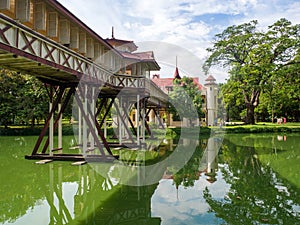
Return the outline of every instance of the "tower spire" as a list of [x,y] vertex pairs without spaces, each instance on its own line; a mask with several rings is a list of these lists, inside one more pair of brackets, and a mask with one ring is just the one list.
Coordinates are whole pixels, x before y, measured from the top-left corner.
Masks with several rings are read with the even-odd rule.
[[180,74],[179,76],[179,71],[177,65],[177,55],[176,57],[176,67],[174,75],[174,79],[181,79]]
[[112,34],[111,38],[114,39],[115,38],[114,35],[114,27],[112,25]]

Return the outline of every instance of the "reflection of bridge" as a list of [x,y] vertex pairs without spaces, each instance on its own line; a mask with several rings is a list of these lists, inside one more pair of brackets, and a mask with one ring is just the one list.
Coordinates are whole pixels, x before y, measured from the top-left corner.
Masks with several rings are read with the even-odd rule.
[[[93,156],[97,155],[106,158],[113,154],[102,130],[109,110],[114,106],[118,116],[119,141],[122,142],[124,137],[128,137],[132,145],[140,145],[140,138],[144,138],[146,132],[151,133],[147,124],[146,116],[150,109],[155,110],[159,107],[165,107],[167,96],[147,77],[151,70],[160,70],[152,54],[148,54],[144,57],[132,57],[130,52],[125,54],[113,47],[83,23],[58,2],[54,0],[37,1],[29,0],[9,0],[0,2],[0,66],[35,76],[45,83],[50,99],[50,106],[49,113],[44,127],[29,158],[56,158],[68,160],[78,160],[83,158],[75,154],[62,154],[62,115],[73,95],[78,106],[79,141],[82,146],[84,157],[93,152]],[[139,121],[141,126],[134,127],[129,114],[132,109],[137,110],[135,121]],[[54,148],[54,132],[57,128],[58,132],[58,145]],[[42,142],[48,130],[49,135],[46,141]],[[132,134],[127,124],[131,124],[134,134]],[[61,154],[54,154],[57,150]]]
[[[218,157],[220,146],[221,148],[222,141],[221,137],[212,136],[207,139],[200,139],[200,141],[199,146],[202,151],[200,156],[195,154],[195,158],[199,158],[198,159],[195,163],[196,168],[197,166],[197,170],[193,171],[195,174],[195,177],[199,178],[201,174],[201,173],[205,173],[206,177],[209,182],[213,182],[216,180],[215,175],[216,177],[216,172],[218,169]],[[163,176],[164,179],[173,179],[175,174],[174,174],[170,171],[167,170]],[[182,139],[183,143],[180,143],[184,146],[190,146],[193,140],[189,139]],[[190,176],[190,174],[184,174],[188,177],[194,177],[194,176]],[[172,145],[173,145],[171,141],[171,147]]]
[[[49,192],[46,196],[47,203],[49,207],[49,224],[105,224],[109,225],[134,224],[161,224],[160,218],[155,218],[151,217],[151,198],[158,184],[147,186],[135,187],[115,185],[109,177],[105,178],[101,176],[93,169],[86,166],[80,167],[76,167],[76,174],[79,178],[75,185],[77,190],[74,194],[73,199],[69,198],[71,194],[66,194],[62,184],[69,182],[65,177],[68,177],[70,171],[64,171],[64,167],[58,166],[55,164],[49,164],[50,179],[49,188]],[[69,207],[73,204],[73,208]]]

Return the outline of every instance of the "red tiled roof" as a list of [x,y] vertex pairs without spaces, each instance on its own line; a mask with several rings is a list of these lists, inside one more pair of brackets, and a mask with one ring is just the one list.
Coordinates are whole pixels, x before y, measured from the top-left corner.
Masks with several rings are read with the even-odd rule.
[[168,91],[167,88],[168,87],[172,87],[173,85],[173,79],[175,78],[162,78],[154,77],[152,80],[160,89],[166,92]]
[[193,77],[193,80],[196,85],[197,85],[199,90],[203,90],[204,89],[202,84],[199,83],[199,78],[197,77]]
[[[166,92],[168,91],[167,87],[171,87],[173,86],[173,82],[174,78],[160,78],[156,76],[155,75],[153,79],[152,77],[152,81],[162,90]],[[203,84],[202,86],[199,82],[199,78],[198,77],[194,77],[192,78],[194,82],[198,87],[199,90],[203,90],[204,89]]]

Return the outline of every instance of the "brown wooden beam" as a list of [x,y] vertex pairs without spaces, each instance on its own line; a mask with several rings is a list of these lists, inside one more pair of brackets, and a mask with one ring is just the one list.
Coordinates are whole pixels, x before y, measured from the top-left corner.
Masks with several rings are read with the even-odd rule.
[[129,115],[126,113],[125,106],[122,106],[122,107],[124,111],[124,113],[128,120],[130,124],[135,136],[137,136],[137,133],[136,128],[135,128],[133,123]]
[[119,108],[115,102],[114,101],[114,105],[116,108],[117,113],[122,121],[122,123],[123,123],[126,130],[129,136],[129,138],[132,142],[133,144],[134,142],[134,140],[128,127],[124,120],[124,119],[120,112]]
[[[96,145],[99,149],[99,150],[103,157],[106,157],[106,155],[95,131],[93,128],[92,124],[89,118],[86,114],[83,109],[83,105],[78,95],[75,94],[75,98],[80,109],[81,109],[83,118],[84,118],[87,124],[90,129],[90,131],[92,134],[96,143]],[[103,136],[105,141],[103,143],[105,147],[109,153],[111,156],[112,154],[112,152],[111,152],[109,147],[104,136],[103,134]],[[91,111],[88,107],[89,113],[91,113]],[[97,127],[97,122],[96,125]]]
[[62,97],[65,90],[65,87],[61,87],[57,97],[53,105],[52,104],[52,109],[51,109],[49,114],[47,118],[44,126],[40,134],[32,152],[32,154],[36,154],[46,133],[46,132],[49,127],[50,120],[52,116],[53,112],[54,113],[58,106],[58,104],[61,100]]
[[[71,87],[63,103],[60,111],[59,111],[57,116],[56,117],[54,124],[54,128],[53,128],[54,130],[57,129],[58,126],[58,122],[61,115],[65,110],[71,98],[71,97],[75,92],[75,87]],[[49,145],[49,135],[45,143],[44,147],[42,151],[42,153],[45,153]]]

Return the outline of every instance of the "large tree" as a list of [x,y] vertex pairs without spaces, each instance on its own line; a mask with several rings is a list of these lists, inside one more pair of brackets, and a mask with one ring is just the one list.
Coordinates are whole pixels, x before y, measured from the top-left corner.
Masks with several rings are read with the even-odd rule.
[[[207,49],[210,54],[203,67],[206,72],[213,66],[220,65],[228,68],[229,76],[228,85],[238,87],[235,91],[243,95],[244,102],[246,109],[245,123],[250,124],[255,124],[254,111],[259,104],[261,92],[270,84],[271,77],[277,77],[281,70],[288,66],[299,63],[296,58],[299,49],[300,37],[300,29],[299,24],[293,25],[285,19],[280,19],[272,25],[268,27],[267,32],[259,31],[257,27],[258,21],[253,21],[239,25],[230,26],[221,33],[217,35],[212,47]],[[226,97],[226,92],[222,94]]]
[[47,94],[46,89],[43,83],[33,76],[25,75],[25,84],[23,87],[22,92],[21,101],[19,104],[19,112],[20,118],[24,121],[29,122],[30,120],[31,124],[31,127],[34,127],[36,120],[39,124],[39,120],[46,119],[49,109],[49,98]]
[[10,124],[14,123],[19,111],[20,97],[23,95],[22,90],[25,83],[25,81],[24,76],[8,70],[0,69],[0,84],[1,82],[0,89],[0,124],[5,126],[7,128],[9,124]]
[[35,124],[35,120],[45,119],[49,109],[47,92],[42,82],[34,77],[28,75],[24,75],[19,73],[4,69],[0,69],[0,125],[4,125],[6,127],[11,124],[29,123],[30,121],[32,126]]
[[[193,79],[194,78],[185,77],[183,77],[179,79],[174,79],[173,84],[174,84],[173,89],[169,96],[170,96],[172,104],[169,109],[172,114],[176,118],[180,120],[184,118],[186,118],[190,120],[190,122],[195,119],[204,117],[205,115],[202,109],[202,104],[203,104],[201,92],[198,87],[195,83]],[[183,118],[178,118],[181,117]]]

